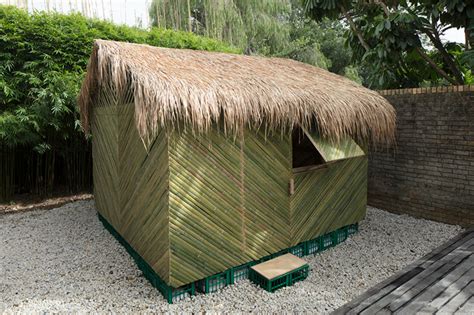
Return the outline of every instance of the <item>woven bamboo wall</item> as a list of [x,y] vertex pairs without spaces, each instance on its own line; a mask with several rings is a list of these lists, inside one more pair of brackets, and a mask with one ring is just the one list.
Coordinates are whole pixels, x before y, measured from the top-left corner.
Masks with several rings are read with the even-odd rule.
[[118,227],[120,223],[119,211],[120,212],[118,185],[119,174],[118,155],[118,118],[117,109],[114,105],[109,107],[95,107],[91,126],[93,135],[92,142],[93,167],[94,194],[96,207],[100,214],[108,220],[114,227]]
[[215,128],[204,136],[195,136],[190,132],[175,133],[170,141],[170,244],[171,248],[170,267],[170,285],[177,286],[185,284],[225,270],[287,247],[289,243],[289,202],[287,186],[290,172],[289,165],[289,140],[278,138],[265,140],[263,135],[247,131],[244,137],[243,147],[240,138],[234,139],[224,135],[222,131]]
[[119,183],[121,211],[121,223],[119,231],[125,239],[155,271],[164,281],[169,281],[169,229],[168,196],[169,179],[168,156],[168,142],[164,131],[156,136],[147,153],[135,127],[134,106],[119,106],[120,152],[119,156],[120,170],[120,179]]
[[[266,136],[261,132],[246,130],[243,137],[231,138],[216,128],[204,135],[195,135],[190,131],[175,132],[169,137],[163,133],[158,135],[147,153],[135,127],[134,107],[130,105],[96,106],[92,117],[95,197],[97,209],[168,285],[177,287],[259,258],[349,224],[360,221],[365,216],[367,177],[367,158],[361,157],[333,162],[325,168],[294,175],[291,168],[291,142],[289,136]],[[291,177],[295,179],[295,193],[290,197],[288,187]]]
[[245,250],[255,259],[259,258],[286,248],[290,247],[290,203],[288,186],[291,173],[291,146],[290,137],[272,136],[266,135],[262,132],[247,131],[244,140],[244,170],[245,174],[244,181],[244,201],[246,216],[246,245]]
[[170,262],[170,285],[179,286],[208,276],[250,259],[247,255],[242,261],[239,257],[241,250],[240,179],[240,149],[238,144],[228,140],[219,132],[210,132],[204,137],[194,137],[190,131],[172,135],[169,148],[170,170],[170,245],[171,249]]
[[328,167],[294,175],[295,185],[295,192],[291,199],[291,205],[292,219],[291,232],[292,246],[300,242],[311,239],[344,226],[358,222],[364,218],[366,212],[367,194],[367,156],[337,161],[326,165]]
[[93,123],[93,147],[95,200],[97,209],[107,220],[158,274],[164,281],[169,281],[169,251],[168,206],[168,146],[167,139],[164,133],[158,135],[147,154],[135,126],[134,113],[134,107],[130,105],[115,105],[110,106],[99,106],[94,108]]

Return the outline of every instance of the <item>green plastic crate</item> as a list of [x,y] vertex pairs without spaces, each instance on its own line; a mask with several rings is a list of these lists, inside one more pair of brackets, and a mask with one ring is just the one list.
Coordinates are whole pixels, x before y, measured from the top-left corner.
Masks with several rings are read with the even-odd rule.
[[306,279],[309,273],[309,265],[306,265],[298,269],[291,273],[290,274],[290,285],[292,285],[297,282]]
[[167,301],[171,304],[185,299],[188,297],[195,295],[195,283],[192,283],[176,289],[168,286],[163,290],[166,290],[166,297]]
[[348,224],[347,229],[348,235],[352,235],[358,232],[359,228],[358,223],[353,224],[349,225]]
[[308,275],[309,271],[309,266],[304,264],[304,266],[280,276],[270,280],[267,279],[251,268],[249,271],[249,279],[254,283],[269,292],[274,292],[278,289],[283,287],[290,286],[297,282],[305,279]]
[[231,284],[231,271],[230,269],[220,273],[216,274],[208,277],[197,282],[197,289],[201,292],[208,294],[206,293],[211,293],[216,292],[230,284]]
[[229,269],[230,273],[230,284],[233,284],[238,282],[242,280],[248,279],[249,275],[249,270],[251,266],[255,265],[255,262],[251,262],[232,268]]
[[320,237],[321,250],[324,250],[334,246],[334,241],[332,236],[331,233],[326,234],[321,236]]
[[289,248],[287,252],[292,254],[301,258],[302,257],[305,255],[305,243],[301,243],[297,245]]
[[333,240],[334,245],[340,244],[341,243],[346,240],[348,236],[347,227],[344,227],[330,233]]
[[305,242],[305,255],[314,255],[318,253],[322,250],[321,242],[321,238],[319,236],[318,238],[311,240]]
[[197,290],[206,293],[210,293],[215,292],[224,287],[244,279],[249,278],[256,283],[268,291],[273,292],[279,288],[290,285],[307,277],[309,269],[307,265],[292,272],[277,278],[269,281],[253,271],[250,267],[254,265],[274,258],[287,253],[291,253],[300,257],[307,255],[314,254],[340,243],[345,240],[349,236],[358,232],[358,223],[350,225],[321,236],[315,239],[304,242],[297,245],[266,256],[256,261],[254,261],[229,269],[222,273],[217,274],[179,288],[174,288],[166,284],[129,244],[117,232],[107,221],[105,218],[98,214],[100,220],[104,226],[125,248],[132,257],[143,274],[150,282],[154,287],[158,289],[169,303],[173,303],[184,299],[195,294]]

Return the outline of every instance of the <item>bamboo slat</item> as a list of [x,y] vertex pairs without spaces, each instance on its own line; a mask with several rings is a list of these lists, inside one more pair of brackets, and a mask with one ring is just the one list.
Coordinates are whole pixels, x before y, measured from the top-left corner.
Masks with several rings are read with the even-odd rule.
[[263,132],[247,131],[245,135],[245,161],[245,184],[245,207],[246,211],[247,243],[246,251],[250,253],[253,259],[257,259],[290,246],[290,205],[288,185],[291,174],[290,145],[290,136],[267,136]]
[[288,247],[290,240],[288,182],[290,176],[289,145],[289,137],[267,138],[262,134],[247,130],[242,141],[227,136],[215,126],[211,131],[203,135],[194,135],[190,132],[174,133],[170,143],[170,285],[177,286],[195,281]]
[[165,281],[169,281],[169,244],[168,193],[168,150],[167,139],[164,133],[158,134],[151,146],[149,152],[146,151],[136,129],[134,118],[134,106],[130,104],[130,91],[120,96],[105,85],[94,107],[93,124],[94,190],[97,209],[107,220],[158,274]]

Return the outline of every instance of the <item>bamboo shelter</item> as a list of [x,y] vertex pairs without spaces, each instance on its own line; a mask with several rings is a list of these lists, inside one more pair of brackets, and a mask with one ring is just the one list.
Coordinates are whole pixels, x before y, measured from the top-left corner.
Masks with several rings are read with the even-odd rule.
[[275,253],[360,221],[366,213],[367,175],[367,158],[364,152],[365,146],[394,141],[395,111],[383,97],[347,79],[318,68],[287,59],[267,58],[210,52],[161,48],[135,44],[99,40],[95,43],[79,98],[83,128],[93,134],[94,188],[95,202],[100,215],[150,271],[158,275],[166,285],[176,288]]

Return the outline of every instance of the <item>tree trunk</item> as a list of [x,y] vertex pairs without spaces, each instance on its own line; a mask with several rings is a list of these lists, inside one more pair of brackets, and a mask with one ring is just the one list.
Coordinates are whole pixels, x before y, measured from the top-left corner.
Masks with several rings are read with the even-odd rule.
[[390,14],[389,10],[387,6],[384,2],[380,1],[375,1],[375,3],[379,5],[383,10],[386,17],[388,18]]
[[188,24],[189,32],[192,32],[192,24],[191,9],[190,0],[187,0],[188,17]]
[[466,18],[465,27],[465,49],[466,51],[474,48],[474,36],[471,37],[471,32],[469,29],[470,23],[470,19],[468,18]]
[[347,20],[352,30],[357,36],[359,40],[359,41],[366,51],[369,51],[370,49],[369,45],[367,43],[363,37],[361,32],[356,26],[350,15],[345,8],[341,5],[339,5],[339,7],[344,16]]
[[436,65],[436,64],[420,47],[416,47],[415,49],[420,56],[435,70],[438,74],[454,85],[457,85],[457,81],[452,78],[444,71]]
[[0,168],[0,201],[4,202],[5,201],[9,201],[13,195],[14,191],[13,192],[14,178],[14,165],[15,157],[14,159],[15,150],[10,148],[5,145],[0,145],[0,163],[1,161]]
[[448,67],[455,78],[456,82],[452,84],[457,84],[461,85],[464,84],[464,79],[462,73],[457,66],[454,61],[451,55],[447,52],[442,43],[438,33],[435,26],[433,24],[432,34],[429,30],[425,30],[425,34],[428,36],[435,47],[440,53],[444,61]]

